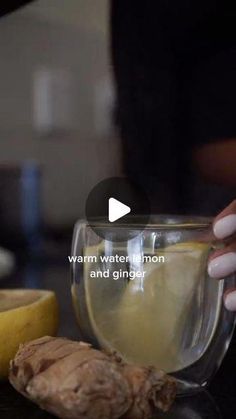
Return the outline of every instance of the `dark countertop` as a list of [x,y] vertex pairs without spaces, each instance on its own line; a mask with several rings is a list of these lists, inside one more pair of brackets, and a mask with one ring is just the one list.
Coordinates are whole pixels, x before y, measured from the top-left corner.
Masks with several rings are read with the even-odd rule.
[[[67,253],[64,248],[62,252],[50,258],[29,258],[20,263],[14,274],[5,280],[1,280],[0,285],[1,288],[15,288],[20,287],[53,289],[56,293],[60,304],[60,326],[59,335],[75,339],[79,339],[79,335],[72,309],[70,291],[70,268],[67,259]],[[221,367],[209,387],[208,392],[201,392],[191,397],[183,397],[179,399],[170,413],[162,416],[163,419],[236,419],[236,334]],[[3,419],[28,419],[52,418],[52,416],[39,409],[39,408],[19,395],[6,381],[0,384],[0,418]]]

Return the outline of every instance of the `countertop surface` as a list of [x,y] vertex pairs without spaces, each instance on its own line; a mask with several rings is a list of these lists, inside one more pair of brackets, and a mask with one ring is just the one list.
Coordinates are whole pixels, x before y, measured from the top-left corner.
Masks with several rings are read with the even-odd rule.
[[[15,272],[8,278],[0,282],[0,288],[16,288],[20,287],[54,289],[57,295],[60,306],[60,326],[59,335],[68,337],[74,339],[80,339],[71,304],[70,287],[70,269],[65,250],[56,256],[49,258],[27,258],[19,264]],[[163,419],[236,419],[236,334],[220,369],[212,381],[207,392],[200,392],[194,396],[184,397],[180,398],[170,412],[162,416]],[[52,416],[41,410],[36,406],[22,397],[5,381],[0,384],[0,419],[7,419],[21,418],[25,419],[44,418],[52,418]]]

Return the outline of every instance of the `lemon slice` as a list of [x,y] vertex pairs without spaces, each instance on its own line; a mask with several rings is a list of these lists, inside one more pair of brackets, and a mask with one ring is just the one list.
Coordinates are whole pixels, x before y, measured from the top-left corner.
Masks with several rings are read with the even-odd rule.
[[181,369],[192,361],[188,359],[184,359],[181,355],[181,340],[188,321],[188,317],[200,280],[204,281],[207,257],[209,252],[209,244],[194,242],[187,242],[170,246],[158,251],[158,256],[162,255],[166,258],[164,263],[147,263],[143,266],[146,273],[144,278],[136,278],[128,282],[120,279],[115,281],[111,278],[90,279],[89,274],[90,267],[88,264],[85,282],[85,292],[87,307],[91,324],[95,334],[101,346],[115,349],[120,352],[127,361],[134,362],[145,365],[154,365],[168,372],[173,372]]
[[9,362],[14,356],[20,344],[45,335],[56,335],[58,324],[58,307],[56,297],[54,292],[41,290],[15,289],[17,290],[0,290],[0,377],[4,377],[8,375]]

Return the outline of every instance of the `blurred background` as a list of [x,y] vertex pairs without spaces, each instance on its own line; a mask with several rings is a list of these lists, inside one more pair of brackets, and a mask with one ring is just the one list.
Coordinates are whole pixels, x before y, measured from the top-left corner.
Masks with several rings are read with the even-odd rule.
[[1,228],[0,243],[11,246],[22,245],[23,236],[27,235],[31,245],[36,245],[35,235],[42,226],[46,233],[69,231],[69,235],[75,220],[83,216],[84,205],[88,192],[101,179],[120,173],[120,144],[113,125],[114,101],[114,90],[112,76],[110,69],[108,17],[109,9],[107,0],[94,1],[90,0],[37,0],[1,18],[0,31],[0,92],[0,222]]

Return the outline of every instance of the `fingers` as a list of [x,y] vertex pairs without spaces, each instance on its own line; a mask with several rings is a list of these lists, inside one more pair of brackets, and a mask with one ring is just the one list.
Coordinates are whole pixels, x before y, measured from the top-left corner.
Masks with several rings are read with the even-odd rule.
[[220,279],[230,275],[236,272],[236,246],[228,246],[220,251],[216,251],[211,257],[208,264],[208,270],[209,276],[216,279]]
[[236,290],[234,289],[235,290],[230,290],[225,294],[224,299],[224,304],[227,310],[228,309],[230,311],[236,311]]
[[236,199],[231,204],[222,211],[216,218],[213,225],[213,229],[216,239],[226,239],[231,238],[231,244],[229,244],[223,248],[214,252],[211,256],[209,260],[208,267],[208,272],[211,277],[218,279],[223,278],[236,272],[236,240],[233,240],[233,235],[236,231]]
[[214,222],[213,229],[214,234],[216,238],[220,239],[224,239],[236,233],[236,200],[234,200],[231,204],[222,211],[216,218]]
[[[224,240],[226,245],[225,247],[214,252],[211,256],[209,260],[208,267],[208,271],[209,275],[213,278],[218,279],[224,278],[236,272],[236,241],[235,237],[236,229],[236,199],[231,204],[222,211],[215,219],[213,225],[213,230],[215,238],[219,240]],[[236,311],[236,289],[230,289],[224,296],[224,303],[226,308],[230,311]]]

